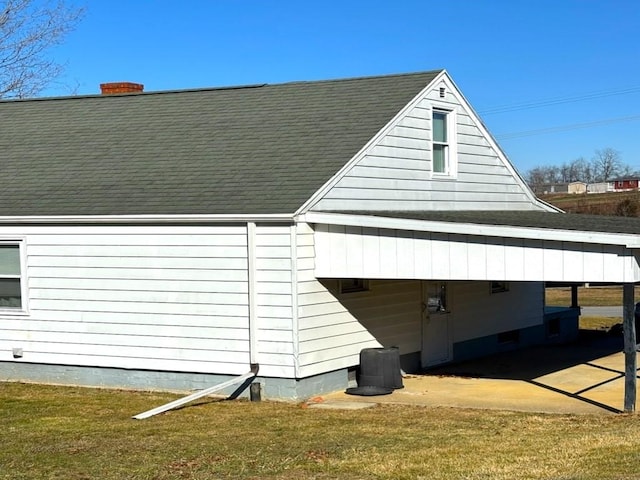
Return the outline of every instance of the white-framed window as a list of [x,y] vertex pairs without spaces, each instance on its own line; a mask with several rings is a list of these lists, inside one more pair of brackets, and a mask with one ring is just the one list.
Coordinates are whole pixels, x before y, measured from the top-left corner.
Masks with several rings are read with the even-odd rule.
[[351,279],[341,279],[339,283],[340,293],[343,294],[347,293],[364,292],[369,290],[369,284],[368,280],[359,278],[353,278]]
[[456,124],[455,111],[435,106],[432,109],[432,174],[435,176],[454,176],[457,172]]
[[26,312],[26,307],[25,288],[23,276],[22,246],[22,242],[18,240],[0,240],[0,313],[7,313]]
[[504,292],[508,292],[509,290],[509,284],[508,282],[500,281],[492,281],[491,284],[491,292],[492,294]]

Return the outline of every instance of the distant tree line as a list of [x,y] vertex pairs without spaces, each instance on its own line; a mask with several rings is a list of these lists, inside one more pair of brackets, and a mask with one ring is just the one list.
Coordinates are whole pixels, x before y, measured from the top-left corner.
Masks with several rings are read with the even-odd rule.
[[570,162],[566,162],[560,165],[542,166],[534,167],[525,174],[525,178],[531,187],[535,188],[547,184],[567,183],[574,182],[594,183],[606,181],[616,178],[638,176],[638,172],[622,161],[620,152],[612,148],[607,148],[596,150],[594,155],[590,160],[580,157]]

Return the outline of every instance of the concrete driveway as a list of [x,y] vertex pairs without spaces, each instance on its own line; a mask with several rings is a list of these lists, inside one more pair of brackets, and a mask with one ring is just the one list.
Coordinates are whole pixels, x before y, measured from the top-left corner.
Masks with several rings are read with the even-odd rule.
[[623,310],[623,306],[596,306],[594,307],[581,307],[581,316],[600,316],[604,317],[619,318],[622,322]]
[[493,356],[452,366],[438,368],[421,375],[410,375],[402,379],[405,387],[387,395],[370,397],[356,396],[338,392],[325,396],[318,405],[327,407],[352,404],[356,406],[362,403],[390,403],[469,408],[496,409],[536,412],[582,414],[596,414],[619,413],[623,410],[624,390],[624,358],[622,352],[622,338],[599,332],[591,332],[582,335],[579,341],[570,345],[537,347]]

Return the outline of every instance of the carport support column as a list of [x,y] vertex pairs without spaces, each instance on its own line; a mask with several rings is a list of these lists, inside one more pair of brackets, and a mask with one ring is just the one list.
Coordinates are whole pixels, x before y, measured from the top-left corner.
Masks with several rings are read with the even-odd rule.
[[573,308],[577,308],[579,307],[578,298],[578,286],[577,284],[573,284],[572,286],[571,284],[571,307]]
[[637,378],[637,364],[636,341],[635,323],[634,306],[634,283],[625,283],[623,286],[623,324],[624,346],[625,368],[625,382],[624,405],[624,411],[630,413],[635,411]]

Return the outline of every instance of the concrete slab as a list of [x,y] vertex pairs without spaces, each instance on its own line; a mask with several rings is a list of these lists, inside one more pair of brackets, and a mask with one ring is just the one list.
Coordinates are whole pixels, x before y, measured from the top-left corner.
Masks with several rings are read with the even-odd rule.
[[337,392],[324,397],[326,402],[390,403],[469,408],[494,409],[551,413],[582,414],[596,414],[619,413],[623,410],[624,388],[624,361],[621,338],[600,334],[596,336],[584,336],[574,344],[562,346],[548,346],[516,351],[479,360],[435,369],[419,375],[408,375],[403,380],[405,388],[396,390],[390,395],[370,397],[359,397]]

